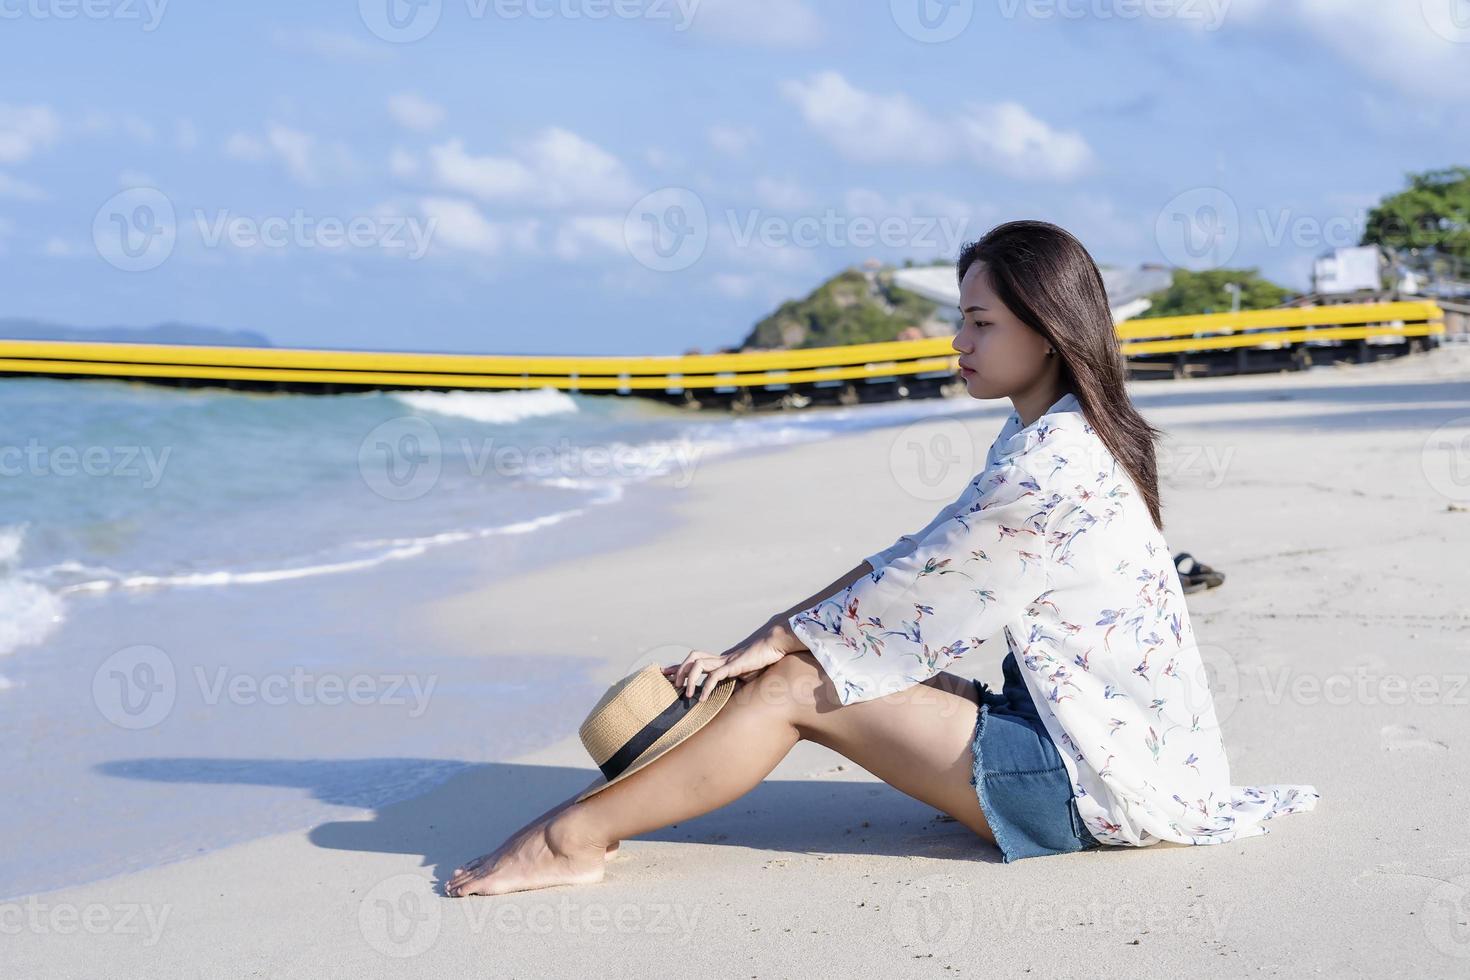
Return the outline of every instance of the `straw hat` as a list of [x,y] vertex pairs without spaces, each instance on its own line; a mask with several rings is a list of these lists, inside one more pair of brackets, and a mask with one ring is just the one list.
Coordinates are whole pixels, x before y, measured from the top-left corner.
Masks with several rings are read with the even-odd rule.
[[657,664],[649,664],[613,684],[593,708],[578,731],[582,742],[606,780],[586,789],[573,802],[579,802],[636,772],[693,735],[713,718],[728,701],[737,679],[728,676],[717,683],[703,702],[699,701],[699,688],[687,699]]

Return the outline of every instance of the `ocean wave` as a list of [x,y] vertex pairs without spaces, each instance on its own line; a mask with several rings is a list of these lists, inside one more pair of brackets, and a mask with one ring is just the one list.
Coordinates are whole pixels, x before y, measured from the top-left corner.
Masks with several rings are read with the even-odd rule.
[[511,423],[529,418],[579,412],[576,400],[561,390],[549,387],[540,389],[497,392],[457,391],[427,391],[393,392],[391,398],[417,410],[479,422],[497,424]]
[[[21,647],[40,643],[63,621],[63,607],[59,597],[43,585],[27,580],[18,568],[26,526],[0,526],[0,655],[8,654]],[[0,689],[8,688],[12,683],[0,677]]]
[[[585,513],[585,506],[500,525],[442,532],[423,536],[377,539],[353,543],[350,549],[372,552],[361,557],[264,569],[219,570],[167,573],[122,572],[110,568],[69,561],[22,573],[33,581],[19,583],[40,590],[50,596],[170,588],[203,588],[270,583],[364,570],[393,561],[417,557],[436,547],[502,535],[529,533]],[[615,497],[589,501],[589,506],[612,501]],[[40,583],[47,583],[54,592],[42,587]]]

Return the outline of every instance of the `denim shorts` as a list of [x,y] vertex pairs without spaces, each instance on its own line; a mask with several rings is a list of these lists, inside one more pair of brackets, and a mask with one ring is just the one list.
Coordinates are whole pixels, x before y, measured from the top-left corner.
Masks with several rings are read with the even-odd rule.
[[1036,708],[1013,655],[1008,653],[1002,662],[1003,688],[998,695],[983,682],[974,680],[981,701],[972,742],[973,762],[972,784],[1005,863],[1028,857],[1067,853],[1102,847],[1086,828],[1077,809],[1069,773]]

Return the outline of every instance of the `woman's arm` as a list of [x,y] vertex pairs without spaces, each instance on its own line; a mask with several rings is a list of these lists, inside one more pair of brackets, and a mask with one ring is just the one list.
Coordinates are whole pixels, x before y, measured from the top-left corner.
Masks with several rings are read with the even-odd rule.
[[864,560],[824,588],[786,610],[776,614],[731,649],[737,649],[762,639],[777,640],[780,649],[795,650],[805,649],[805,645],[791,631],[789,625],[790,617],[842,591],[861,577],[871,574],[875,569],[868,561]]

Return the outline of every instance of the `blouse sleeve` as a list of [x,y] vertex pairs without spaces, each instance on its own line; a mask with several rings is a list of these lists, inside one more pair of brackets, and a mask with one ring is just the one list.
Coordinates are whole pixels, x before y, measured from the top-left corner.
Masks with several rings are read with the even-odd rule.
[[1014,462],[994,470],[977,491],[949,506],[915,538],[912,548],[895,551],[906,538],[878,555],[892,553],[884,565],[837,593],[788,618],[789,625],[832,678],[844,705],[894,693],[930,678],[1011,621],[1048,588],[1046,529],[1059,497],[1043,494],[1037,481]]
[[898,557],[910,554],[914,551],[920,542],[942,524],[951,518],[970,496],[970,487],[966,487],[957,499],[939,511],[937,515],[923,528],[915,532],[903,534],[892,544],[886,548],[869,556],[865,559],[875,572],[881,570]]

